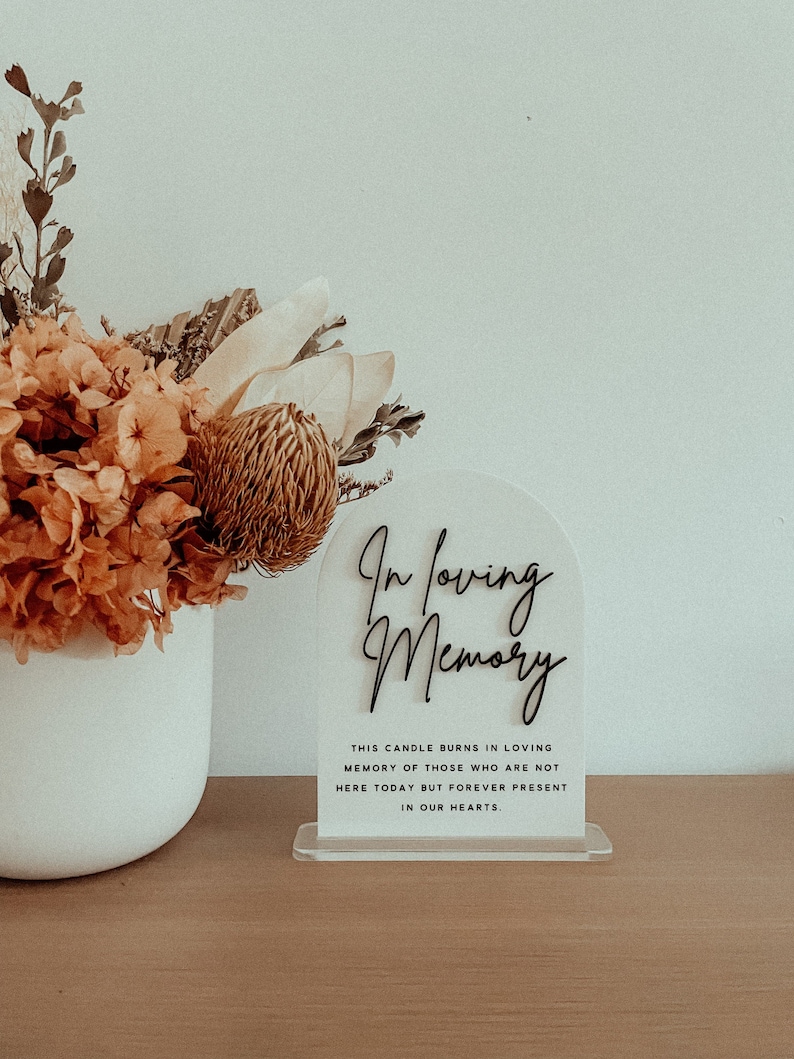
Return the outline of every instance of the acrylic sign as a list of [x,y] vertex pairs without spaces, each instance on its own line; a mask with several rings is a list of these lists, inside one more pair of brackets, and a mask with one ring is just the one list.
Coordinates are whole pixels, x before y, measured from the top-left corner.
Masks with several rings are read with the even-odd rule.
[[395,482],[352,506],[330,543],[319,578],[319,681],[318,837],[584,837],[583,592],[579,566],[571,544],[550,513],[528,494],[496,477],[457,471]]

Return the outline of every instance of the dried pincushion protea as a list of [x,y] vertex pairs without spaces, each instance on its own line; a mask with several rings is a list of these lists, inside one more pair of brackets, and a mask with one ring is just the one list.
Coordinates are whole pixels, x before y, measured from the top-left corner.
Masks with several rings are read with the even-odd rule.
[[292,404],[270,403],[233,417],[217,416],[204,425],[191,441],[190,459],[196,482],[195,502],[203,511],[202,534],[220,551],[243,565],[251,564],[273,575],[304,563],[321,542],[332,520],[338,497],[336,452],[315,418]]

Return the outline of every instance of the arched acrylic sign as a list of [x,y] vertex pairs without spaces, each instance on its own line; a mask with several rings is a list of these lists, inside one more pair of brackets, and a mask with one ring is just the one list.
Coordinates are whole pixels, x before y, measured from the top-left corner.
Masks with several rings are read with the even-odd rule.
[[318,823],[296,838],[296,855],[322,859],[326,856],[510,855],[594,856],[584,817],[583,588],[576,555],[561,527],[540,503],[523,491],[493,476],[453,471],[402,480],[355,504],[334,534],[322,565],[318,593],[319,710]]

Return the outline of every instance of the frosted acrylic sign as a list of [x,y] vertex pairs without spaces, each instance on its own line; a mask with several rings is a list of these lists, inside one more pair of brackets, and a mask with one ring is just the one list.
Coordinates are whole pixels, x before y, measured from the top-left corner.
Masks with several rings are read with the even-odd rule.
[[493,476],[458,472],[402,480],[355,504],[333,536],[322,567],[318,592],[319,668],[318,820],[315,833],[296,838],[296,854],[324,860],[323,854],[361,856],[469,855],[549,848],[587,853],[584,807],[583,595],[579,566],[570,542],[547,510],[526,493]]

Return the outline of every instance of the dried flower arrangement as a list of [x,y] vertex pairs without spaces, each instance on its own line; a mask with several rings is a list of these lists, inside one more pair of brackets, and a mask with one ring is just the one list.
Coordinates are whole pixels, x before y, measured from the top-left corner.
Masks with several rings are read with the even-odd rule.
[[414,436],[424,416],[397,402],[383,402],[395,371],[392,352],[353,357],[338,339],[323,349],[324,335],[346,323],[341,316],[329,321],[326,281],[314,280],[280,303],[262,312],[253,289],[240,290],[162,325],[121,337],[103,317],[104,337],[90,337],[59,289],[73,232],[50,218],[54,192],[75,177],[76,169],[59,124],[82,112],[80,82],[72,82],[58,103],[34,94],[20,65],[5,73],[6,81],[32,105],[44,126],[40,165],[33,162],[34,129],[19,132],[16,152],[31,174],[21,192],[21,209],[5,211],[16,223],[8,241],[0,244],[0,637],[11,643],[19,662],[26,662],[29,650],[54,651],[89,623],[104,631],[118,655],[137,652],[151,626],[160,647],[178,608],[242,598],[247,589],[227,582],[234,571],[249,565],[273,575],[304,562],[323,539],[338,503],[364,496],[384,482],[360,482],[344,468],[370,459],[380,438]]

